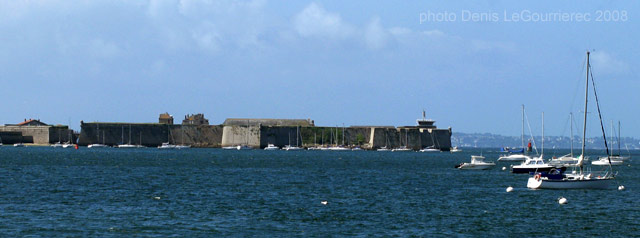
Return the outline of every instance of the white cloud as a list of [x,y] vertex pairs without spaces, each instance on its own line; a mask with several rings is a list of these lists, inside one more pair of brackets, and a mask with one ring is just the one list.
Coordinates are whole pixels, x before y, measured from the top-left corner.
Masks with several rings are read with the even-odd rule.
[[380,19],[376,17],[369,23],[365,30],[364,37],[367,46],[371,49],[378,49],[382,48],[386,45],[388,38],[389,32],[385,29],[384,29],[380,23]]
[[354,32],[353,27],[343,22],[342,18],[338,14],[326,12],[319,4],[312,3],[294,17],[294,27],[297,33],[305,37],[313,37],[311,36],[334,39],[345,39],[351,36]]
[[629,69],[629,65],[625,62],[616,58],[612,55],[605,51],[595,51],[591,53],[592,67],[596,70],[598,70],[604,73],[626,73]]

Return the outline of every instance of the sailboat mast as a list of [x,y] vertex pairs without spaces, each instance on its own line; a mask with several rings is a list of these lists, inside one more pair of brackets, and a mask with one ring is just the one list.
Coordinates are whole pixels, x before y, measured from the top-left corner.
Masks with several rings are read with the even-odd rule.
[[542,112],[542,143],[541,158],[543,157],[544,153],[544,112]]
[[[611,120],[611,134],[610,143],[613,143],[613,133],[614,135],[613,131],[614,129],[613,120]],[[613,148],[610,153],[610,156],[613,156]]]
[[621,136],[620,132],[621,134],[620,128],[621,130],[620,125],[620,121],[618,121],[618,150],[619,150],[618,154],[620,157],[621,153]]
[[524,104],[522,104],[522,122],[521,139],[521,146],[523,147],[521,147],[523,150],[523,154],[525,149],[524,138]]
[[345,127],[343,122],[343,126],[342,130],[343,128],[342,133],[342,145],[345,145]]
[[127,143],[131,145],[132,144],[131,141],[131,124],[129,124],[129,143]]
[[570,146],[571,150],[570,155],[573,159],[573,116],[571,112],[570,115],[570,142],[571,144]]
[[582,160],[583,162],[585,156],[586,134],[587,116],[588,96],[589,79],[590,59],[590,53],[591,52],[587,51],[587,61],[586,72],[585,93],[585,99],[584,112],[583,133],[582,142],[581,155],[582,159],[581,159],[579,164],[581,172],[582,172]]

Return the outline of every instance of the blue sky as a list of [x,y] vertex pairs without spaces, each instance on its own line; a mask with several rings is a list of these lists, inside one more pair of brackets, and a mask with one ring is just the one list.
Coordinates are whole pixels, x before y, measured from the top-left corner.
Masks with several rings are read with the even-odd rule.
[[[424,108],[439,127],[452,127],[454,131],[520,135],[520,105],[525,103],[534,134],[539,134],[541,111],[545,112],[546,135],[568,135],[568,112],[582,113],[585,51],[592,50],[592,63],[605,120],[622,120],[623,136],[640,136],[640,125],[636,124],[640,85],[637,80],[640,49],[637,45],[640,7],[634,1],[533,1],[529,2],[495,1],[366,1],[100,1],[2,1],[0,6],[0,81],[3,98],[0,102],[0,124],[20,122],[25,118],[38,118],[49,123],[71,124],[76,130],[80,121],[156,122],[159,113],[168,112],[178,119],[189,113],[204,113],[213,125],[231,117],[282,118],[312,118],[319,125],[413,125]],[[512,14],[528,17],[549,13],[590,14],[590,21],[513,21]],[[455,21],[421,20],[421,13],[456,15]],[[497,20],[481,21],[465,19],[470,14],[496,15]],[[596,113],[590,113],[589,135],[598,136]],[[599,14],[619,17],[597,20]]]

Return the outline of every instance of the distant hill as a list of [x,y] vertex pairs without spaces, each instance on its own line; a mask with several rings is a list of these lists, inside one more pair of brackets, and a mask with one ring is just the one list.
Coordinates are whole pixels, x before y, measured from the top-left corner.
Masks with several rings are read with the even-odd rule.
[[[521,148],[521,136],[506,136],[487,133],[463,133],[454,131],[451,139],[452,145],[462,147],[514,147]],[[545,136],[545,148],[570,148],[570,138],[565,136]],[[628,146],[628,149],[640,149],[640,140],[629,137],[621,137],[621,147],[624,152]],[[604,143],[602,137],[592,137],[586,139],[586,147],[590,149],[604,149]],[[574,141],[574,148],[579,148],[581,145],[581,138],[575,136]],[[541,136],[534,136],[535,143],[539,149],[541,146]],[[613,143],[609,142],[613,148],[618,149],[617,140],[614,140]],[[525,135],[525,147],[530,138],[529,135]]]

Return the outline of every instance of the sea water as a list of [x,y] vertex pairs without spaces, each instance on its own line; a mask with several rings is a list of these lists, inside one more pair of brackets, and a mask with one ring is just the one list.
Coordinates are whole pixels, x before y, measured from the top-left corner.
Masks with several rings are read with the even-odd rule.
[[[528,175],[511,174],[508,169],[510,163],[498,162],[494,169],[482,171],[458,170],[453,165],[470,161],[470,155],[485,155],[487,161],[496,161],[499,155],[496,149],[469,149],[456,153],[443,152],[427,153],[414,152],[338,151],[272,151],[254,150],[232,151],[212,149],[160,150],[155,148],[127,149],[108,148],[92,149],[82,147],[78,150],[43,147],[16,148],[5,146],[0,148],[0,235],[12,237],[20,236],[163,237],[291,236],[306,237],[349,236],[533,236],[582,237],[586,236],[627,237],[640,235],[640,200],[638,172],[636,158],[614,169],[619,172],[615,185],[609,190],[531,190],[526,188]],[[552,151],[548,156],[560,156],[568,151]],[[568,204],[558,205],[558,197],[568,198]],[[617,191],[617,184],[625,185],[626,190]],[[511,193],[505,191],[508,186],[515,188]]]

